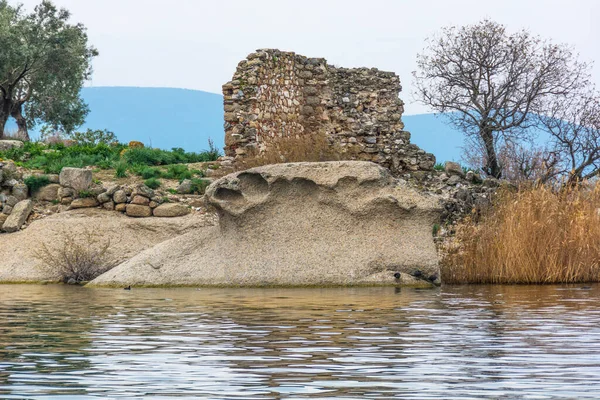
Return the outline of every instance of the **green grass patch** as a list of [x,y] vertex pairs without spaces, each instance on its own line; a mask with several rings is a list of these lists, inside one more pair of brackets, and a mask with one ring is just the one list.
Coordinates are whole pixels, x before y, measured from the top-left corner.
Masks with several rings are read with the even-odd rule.
[[40,175],[42,176],[31,176],[27,178],[24,179],[24,182],[27,186],[31,194],[35,194],[41,188],[50,184],[50,181],[48,177],[44,175]]

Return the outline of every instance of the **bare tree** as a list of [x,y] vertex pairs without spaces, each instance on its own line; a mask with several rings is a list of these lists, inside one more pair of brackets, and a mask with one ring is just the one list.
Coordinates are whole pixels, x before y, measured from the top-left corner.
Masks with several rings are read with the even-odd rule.
[[486,155],[486,165],[482,168],[488,175],[499,178],[503,175],[498,153],[497,143],[515,142],[528,137],[529,129],[538,122],[535,115],[549,98],[566,95],[588,83],[589,65],[579,61],[569,46],[552,44],[524,30],[509,35],[504,26],[489,20],[483,20],[477,24],[463,27],[449,27],[442,30],[441,34],[430,39],[423,53],[417,56],[418,71],[413,72],[416,82],[416,97],[435,111],[444,113],[458,129],[481,143]]
[[[496,143],[498,161],[503,173],[503,178],[513,182],[535,181],[542,183],[546,183],[557,177],[560,173],[559,165],[560,163],[560,155],[550,147],[542,147],[532,142],[516,142],[508,140],[500,143]],[[463,148],[463,160],[468,166],[487,165],[487,157],[484,146],[475,138],[468,140]]]
[[574,93],[566,98],[560,98],[546,104],[543,114],[537,115],[542,127],[551,135],[553,148],[556,153],[560,155],[559,174],[568,177],[567,182],[571,184],[596,177],[600,174],[600,94],[591,87],[581,92]]

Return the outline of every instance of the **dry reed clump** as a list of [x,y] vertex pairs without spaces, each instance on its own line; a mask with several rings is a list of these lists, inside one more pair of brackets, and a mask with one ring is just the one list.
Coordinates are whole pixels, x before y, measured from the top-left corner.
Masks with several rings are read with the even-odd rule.
[[546,186],[524,188],[516,192],[503,192],[497,196],[495,205],[476,223],[472,218],[468,218],[457,226],[455,237],[442,246],[442,281],[449,284],[478,283],[535,284],[596,282],[600,280],[600,183],[594,187],[579,186],[558,191]]
[[266,165],[282,163],[301,162],[316,162],[329,161],[352,160],[356,159],[359,152],[355,145],[342,146],[336,143],[332,143],[323,133],[319,135],[307,135],[296,137],[283,137],[271,138],[266,142],[263,151],[256,150],[250,151],[248,155],[238,162],[237,169],[241,170]]
[[53,240],[53,244],[42,243],[40,247],[34,251],[34,256],[42,262],[42,267],[51,273],[56,274],[57,278],[64,282],[79,283],[92,280],[112,268],[108,255],[108,251],[111,244],[109,239],[105,239],[92,228],[86,228],[79,232],[65,231],[58,233]]

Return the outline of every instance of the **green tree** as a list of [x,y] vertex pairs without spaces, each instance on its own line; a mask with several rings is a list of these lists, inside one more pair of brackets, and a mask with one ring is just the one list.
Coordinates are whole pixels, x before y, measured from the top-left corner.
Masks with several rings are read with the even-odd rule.
[[82,24],[69,24],[70,14],[68,10],[57,8],[52,2],[45,0],[35,8],[32,13],[26,15],[21,5],[13,7],[5,0],[0,0],[0,70],[0,138],[2,137],[7,120],[12,117],[16,120],[20,136],[28,140],[28,129],[39,123],[45,123],[59,130],[70,132],[83,123],[88,111],[87,106],[80,97],[80,91],[84,82],[91,77],[91,60],[99,54],[96,49],[88,44],[86,29]]

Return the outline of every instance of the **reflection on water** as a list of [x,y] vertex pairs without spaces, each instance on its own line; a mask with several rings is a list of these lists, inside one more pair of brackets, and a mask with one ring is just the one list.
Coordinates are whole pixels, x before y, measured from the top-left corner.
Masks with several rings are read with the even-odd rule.
[[483,398],[600,398],[600,284],[586,288],[575,286],[502,287],[490,286],[449,287],[432,290],[381,288],[329,289],[135,289],[130,291],[80,288],[65,286],[0,286],[0,398],[104,398],[134,397],[163,398],[181,397],[226,398]]

